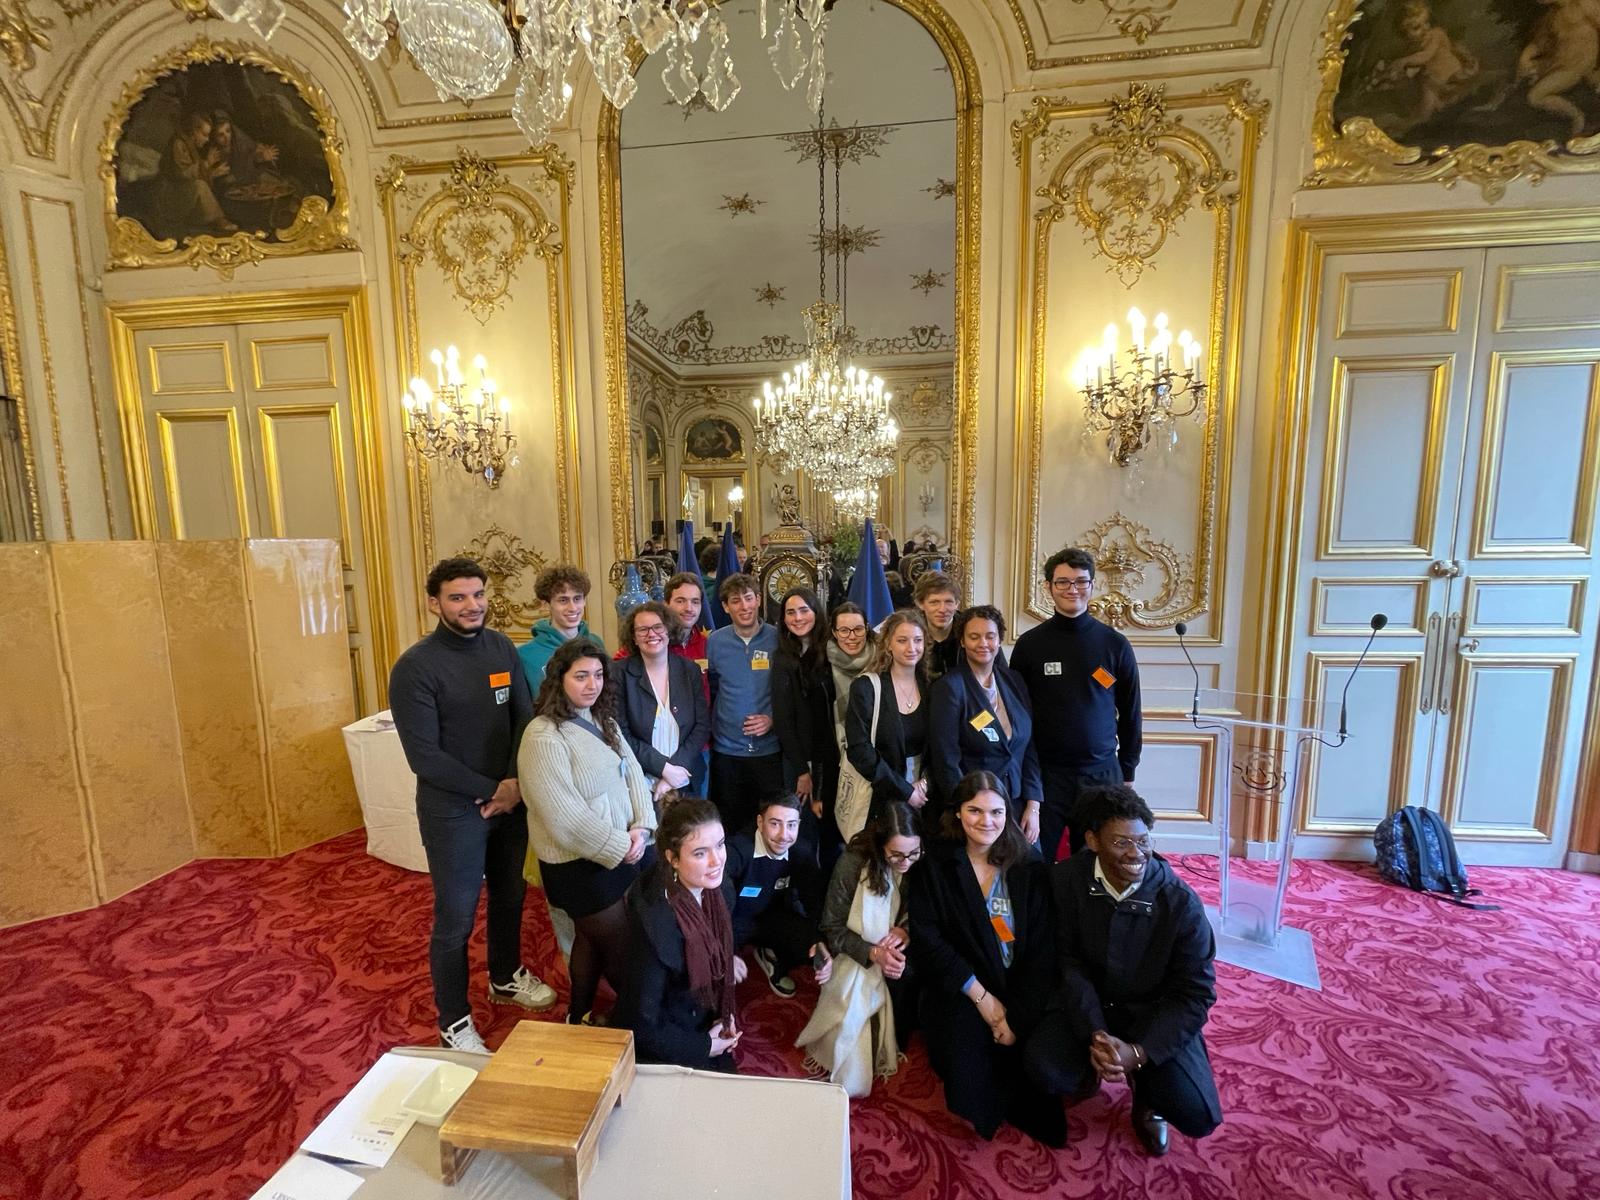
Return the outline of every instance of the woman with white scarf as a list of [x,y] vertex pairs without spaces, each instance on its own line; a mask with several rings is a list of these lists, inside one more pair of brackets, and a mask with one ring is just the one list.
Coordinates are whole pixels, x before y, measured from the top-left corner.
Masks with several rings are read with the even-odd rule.
[[826,662],[820,677],[839,753],[829,785],[813,807],[822,824],[819,854],[822,877],[828,877],[844,846],[834,813],[838,787],[838,764],[845,756],[844,724],[851,684],[866,670],[872,661],[876,645],[875,637],[860,606],[848,601],[836,606],[830,617],[831,635],[825,645]]
[[[906,920],[906,875],[922,854],[916,814],[905,804],[892,803],[850,843],[835,868],[820,920],[821,933],[834,957],[832,974],[821,988],[816,1009],[795,1044],[805,1051],[808,1066],[824,1071],[853,1098],[869,1095],[875,1077],[886,1078],[898,1070],[900,1039],[909,1035],[911,1007],[905,968],[910,937]],[[897,1031],[897,1021],[907,1022]]]

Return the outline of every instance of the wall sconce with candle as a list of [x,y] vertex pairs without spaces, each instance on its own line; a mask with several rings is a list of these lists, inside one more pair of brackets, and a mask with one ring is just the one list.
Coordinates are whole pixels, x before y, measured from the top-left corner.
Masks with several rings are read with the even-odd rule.
[[488,376],[485,357],[477,354],[472,361],[478,377],[475,388],[467,385],[456,346],[451,346],[444,352],[434,349],[429,357],[435,369],[436,383],[431,388],[423,378],[414,376],[402,401],[407,416],[406,437],[419,456],[441,462],[456,461],[471,475],[482,477],[492,489],[498,487],[507,469],[521,461],[515,452],[515,437],[508,428],[510,401],[497,395],[495,381]]
[[1155,315],[1153,338],[1146,342],[1147,320],[1137,307],[1126,314],[1131,336],[1125,354],[1127,365],[1118,370],[1119,327],[1107,324],[1101,345],[1085,350],[1078,360],[1077,380],[1085,399],[1086,431],[1091,434],[1103,433],[1110,463],[1119,467],[1132,467],[1152,440],[1171,450],[1178,444],[1178,420],[1191,416],[1202,426],[1208,415],[1208,386],[1200,375],[1200,345],[1186,329],[1173,338],[1165,312]]

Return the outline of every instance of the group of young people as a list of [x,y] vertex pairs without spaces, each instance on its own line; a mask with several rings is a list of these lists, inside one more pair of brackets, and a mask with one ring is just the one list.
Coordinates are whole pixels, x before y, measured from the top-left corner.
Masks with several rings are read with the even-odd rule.
[[[820,985],[815,1009],[797,1041],[809,1063],[859,1096],[895,1070],[909,1038],[921,1036],[951,1109],[988,1138],[1006,1121],[1049,1146],[1065,1144],[1064,1107],[1114,1082],[1132,1086],[1134,1130],[1149,1153],[1165,1153],[1170,1125],[1195,1138],[1211,1133],[1222,1117],[1202,1032],[1214,996],[1213,937],[1198,898],[1151,848],[1152,813],[1131,787],[1141,752],[1138,668],[1128,640],[1090,614],[1095,561],[1085,550],[1063,549],[1043,565],[1055,615],[1019,637],[1006,660],[1004,615],[988,604],[966,606],[956,581],[932,572],[916,580],[913,608],[895,611],[874,630],[850,602],[826,612],[809,588],[791,588],[767,624],[756,579],[739,572],[717,582],[730,623],[708,635],[696,627],[705,598],[699,575],[681,574],[624,618],[615,656],[583,624],[589,579],[571,565],[547,569],[535,587],[551,614],[520,649],[486,624],[485,572],[469,559],[445,559],[428,576],[428,605],[440,624],[396,663],[389,692],[398,732],[418,782],[417,807],[436,897],[429,958],[444,1043],[481,1050],[468,1001],[467,947],[480,888],[488,886],[489,1000],[542,1012],[557,996],[519,961],[520,918],[528,877],[540,882],[571,977],[567,1020],[631,1027],[640,1059],[732,1071],[741,1033],[734,991],[754,966],[779,996],[796,996],[802,970]],[[618,997],[607,1015],[595,1011],[603,979]]]

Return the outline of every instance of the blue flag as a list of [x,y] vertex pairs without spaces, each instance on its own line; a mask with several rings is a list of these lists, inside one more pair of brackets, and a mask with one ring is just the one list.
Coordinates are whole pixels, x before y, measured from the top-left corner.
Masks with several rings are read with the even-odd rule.
[[868,628],[876,628],[892,613],[893,607],[883,567],[878,554],[873,523],[870,517],[865,523],[860,550],[848,590],[847,599],[862,608]]
[[[732,575],[741,571],[734,539],[732,522],[725,524],[717,571],[718,591],[722,582]],[[707,596],[705,607],[712,614],[715,625],[719,628],[731,624],[731,620],[723,607],[719,597],[715,598]]]
[[[693,576],[697,579],[701,579],[697,558],[694,547],[695,538],[693,520],[683,520],[682,529],[677,559],[679,571]],[[710,608],[712,599],[706,595],[702,579],[702,608],[696,627],[709,632],[714,626]]]

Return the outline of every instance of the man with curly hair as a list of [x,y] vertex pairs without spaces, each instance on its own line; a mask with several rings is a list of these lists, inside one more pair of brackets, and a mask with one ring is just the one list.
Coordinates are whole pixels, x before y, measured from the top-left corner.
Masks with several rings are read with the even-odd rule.
[[575,637],[584,637],[599,643],[600,639],[590,632],[585,620],[587,597],[592,588],[588,574],[574,564],[564,563],[548,567],[537,576],[534,587],[536,597],[549,610],[549,617],[538,620],[530,629],[531,639],[519,649],[531,690],[536,694],[543,680],[545,668],[557,648]]

